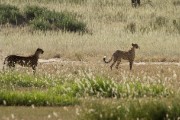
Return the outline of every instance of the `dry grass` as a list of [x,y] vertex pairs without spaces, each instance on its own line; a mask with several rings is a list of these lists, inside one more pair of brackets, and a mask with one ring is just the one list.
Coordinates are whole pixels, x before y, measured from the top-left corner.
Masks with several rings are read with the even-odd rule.
[[[89,61],[92,59],[101,59],[105,55],[111,55],[114,50],[118,49],[127,50],[131,48],[131,43],[138,43],[141,49],[137,51],[137,61],[179,61],[180,41],[179,42],[180,35],[177,30],[173,25],[172,21],[179,19],[179,14],[180,12],[178,8],[180,6],[174,6],[173,1],[169,0],[164,2],[164,1],[152,1],[153,7],[147,4],[142,5],[139,9],[135,9],[130,6],[130,1],[123,1],[118,0],[114,1],[93,1],[89,0],[82,4],[72,4],[64,2],[63,3],[42,1],[43,2],[33,1],[28,1],[22,2],[18,0],[16,1],[10,0],[8,1],[2,0],[1,3],[6,3],[16,5],[22,9],[28,4],[32,5],[37,4],[48,8],[52,10],[61,11],[66,10],[77,14],[77,18],[82,20],[86,22],[90,31],[94,32],[92,35],[86,34],[82,36],[77,34],[71,33],[63,33],[60,31],[49,31],[44,33],[39,31],[33,31],[26,27],[18,28],[14,28],[10,27],[2,28],[0,32],[0,50],[2,55],[1,58],[2,59],[9,54],[21,54],[25,55],[33,53],[36,48],[39,47],[43,48],[45,51],[44,58],[51,58],[58,54],[65,58],[76,60],[85,60]],[[151,27],[150,23],[156,21],[159,17],[168,21],[162,26],[163,27],[159,26],[155,29]],[[134,23],[135,25],[135,32],[131,33],[131,28]],[[143,1],[144,4],[147,1]],[[128,27],[130,24],[130,28]]]

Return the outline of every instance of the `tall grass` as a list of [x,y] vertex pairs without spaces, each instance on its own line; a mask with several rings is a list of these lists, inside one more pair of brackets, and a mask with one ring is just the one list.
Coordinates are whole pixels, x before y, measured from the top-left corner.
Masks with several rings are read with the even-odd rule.
[[[177,6],[173,4],[176,0],[170,1],[170,0],[163,2],[159,0],[152,3],[154,6],[152,7],[147,4],[145,4],[140,7],[136,9],[132,8],[129,1],[122,1],[118,0],[114,1],[102,1],[104,0],[96,1],[92,1],[88,0],[81,4],[75,4],[64,1],[65,2],[60,2],[52,1],[47,3],[35,1],[29,2],[27,1],[23,3],[16,1],[17,2],[5,1],[1,2],[15,5],[19,8],[23,10],[27,5],[36,5],[47,8],[52,11],[53,10],[59,12],[63,11],[67,11],[74,14],[78,20],[82,20],[87,24],[87,28],[92,31],[93,35],[88,35],[80,36],[76,34],[62,33],[61,31],[57,32],[53,32],[49,31],[44,33],[40,33],[39,31],[33,31],[26,28],[2,28],[1,33],[0,46],[3,50],[3,54],[17,53],[22,54],[29,53],[38,46],[45,48],[46,52],[43,57],[49,58],[56,54],[61,54],[63,58],[75,59],[76,60],[78,59],[76,55],[81,56],[82,60],[89,60],[88,57],[100,59],[105,55],[111,55],[116,49],[126,50],[130,49],[131,42],[138,43],[141,49],[137,51],[137,55],[136,60],[145,61],[162,61],[165,57],[167,61],[179,61],[179,27],[179,22]],[[43,26],[39,23],[43,23],[44,25],[42,29],[49,29],[49,24],[43,19],[38,19],[32,23],[36,23],[35,26]],[[13,48],[14,45],[18,46],[15,48]],[[33,46],[29,46],[30,43]]]

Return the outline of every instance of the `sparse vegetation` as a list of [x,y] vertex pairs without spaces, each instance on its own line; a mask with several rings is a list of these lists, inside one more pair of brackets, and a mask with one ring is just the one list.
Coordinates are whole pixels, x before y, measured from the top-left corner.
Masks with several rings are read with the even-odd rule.
[[[149,119],[177,119],[180,114],[179,106],[180,77],[179,60],[180,52],[179,6],[178,0],[168,0],[164,1],[160,0],[152,1],[150,5],[143,1],[141,6],[137,8],[132,8],[131,1],[113,0],[33,0],[29,1],[15,0],[1,0],[0,13],[0,44],[0,70],[4,59],[8,54],[29,55],[35,48],[40,47],[44,49],[44,54],[40,58],[50,59],[49,63],[40,59],[37,69],[37,73],[34,77],[29,68],[18,67],[13,71],[0,71],[0,119],[32,119],[72,120],[77,118],[78,120],[111,119]],[[133,70],[129,71],[128,63],[122,62],[119,69],[110,70],[108,65],[103,64],[102,59],[104,55],[109,56],[116,50],[120,49],[125,51],[130,49],[132,43],[136,43],[140,46],[140,50],[137,50]],[[85,35],[74,34],[75,31],[81,33],[91,31],[94,34],[83,34]],[[164,63],[156,64],[150,62],[157,62],[159,61]],[[51,59],[52,57],[56,57],[57,62]],[[55,112],[56,109],[60,110],[64,112]],[[139,62],[147,62],[151,63],[136,63]],[[168,62],[176,62],[174,63],[166,63]]]

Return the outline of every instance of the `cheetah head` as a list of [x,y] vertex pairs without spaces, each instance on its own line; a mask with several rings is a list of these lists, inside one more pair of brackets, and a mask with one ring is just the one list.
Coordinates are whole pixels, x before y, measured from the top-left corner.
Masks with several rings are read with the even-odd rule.
[[37,48],[36,52],[40,54],[43,54],[44,53],[43,49],[39,48]]
[[139,48],[139,49],[141,48],[137,45],[139,44],[136,44],[132,43],[132,46],[137,49]]

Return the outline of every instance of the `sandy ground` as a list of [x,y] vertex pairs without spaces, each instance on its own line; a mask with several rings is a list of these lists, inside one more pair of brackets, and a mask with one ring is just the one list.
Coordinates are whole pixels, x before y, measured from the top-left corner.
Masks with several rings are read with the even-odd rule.
[[[54,63],[52,64],[57,63],[57,64],[59,63],[64,64],[62,63],[67,64],[69,63],[74,65],[85,64],[90,64],[90,62],[79,61],[75,61],[65,60],[57,58],[53,58],[51,59],[39,59],[39,63],[42,64],[50,64]],[[180,66],[180,62],[134,62],[134,65],[138,65],[136,66],[141,65],[173,65]],[[3,60],[0,60],[0,68],[3,68]],[[121,64],[122,65],[127,65],[130,63],[126,62],[123,61]],[[97,64],[104,64],[103,61],[97,61]],[[94,64],[96,64],[95,62]]]
[[[52,58],[54,59],[39,59],[39,62],[44,64],[59,63],[70,63],[81,64],[79,63],[83,64],[81,63],[87,64],[90,62],[76,61],[67,61],[60,59]],[[180,66],[180,62],[134,62],[134,65],[175,65]],[[121,65],[126,65],[130,63],[127,62],[122,62]],[[102,64],[105,64],[103,62],[102,60]],[[100,63],[98,62],[97,62],[98,64]]]

